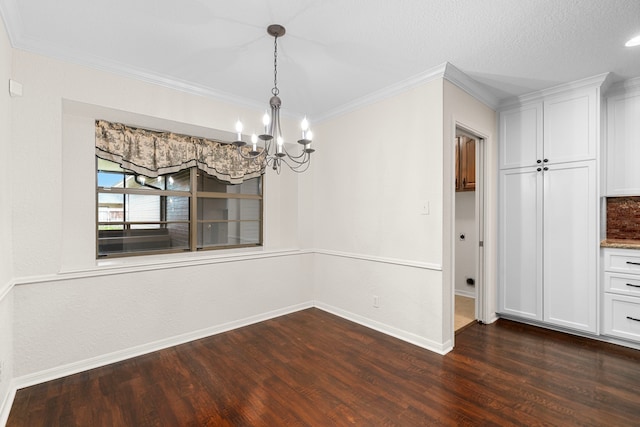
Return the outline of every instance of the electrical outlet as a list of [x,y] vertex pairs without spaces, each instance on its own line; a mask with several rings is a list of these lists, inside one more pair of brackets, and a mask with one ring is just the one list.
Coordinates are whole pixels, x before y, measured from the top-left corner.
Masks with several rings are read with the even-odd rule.
[[377,295],[373,295],[373,307],[375,308],[379,308],[379,297]]

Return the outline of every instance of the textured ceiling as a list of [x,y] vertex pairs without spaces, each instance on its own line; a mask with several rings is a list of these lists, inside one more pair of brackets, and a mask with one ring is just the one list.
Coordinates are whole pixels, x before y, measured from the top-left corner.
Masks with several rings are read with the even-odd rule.
[[472,78],[488,87],[498,100],[611,71],[615,81],[640,76],[640,47],[624,48],[625,40],[640,33],[640,0],[223,0],[0,0],[0,9],[14,47],[78,63],[229,98],[253,105],[266,105],[273,85],[273,38],[266,34],[266,27],[274,22],[284,25],[288,33],[279,40],[278,84],[283,102],[283,111],[322,117],[348,103],[449,62]]

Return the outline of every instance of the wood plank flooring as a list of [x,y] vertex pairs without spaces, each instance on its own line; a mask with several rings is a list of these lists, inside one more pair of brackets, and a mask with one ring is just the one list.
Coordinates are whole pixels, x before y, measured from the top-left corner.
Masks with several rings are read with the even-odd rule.
[[640,351],[501,320],[491,325],[474,324],[457,334],[454,352],[441,356],[316,309],[308,309],[272,320],[17,391],[7,426],[395,426],[444,425],[478,426],[533,425],[629,426],[640,425]]

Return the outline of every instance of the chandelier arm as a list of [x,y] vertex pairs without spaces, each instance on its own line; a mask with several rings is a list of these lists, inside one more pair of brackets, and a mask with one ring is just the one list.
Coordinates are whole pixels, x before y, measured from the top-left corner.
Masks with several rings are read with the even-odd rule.
[[305,164],[309,162],[310,156],[308,157],[302,157],[299,161],[299,158],[289,157],[285,157],[282,159],[284,159],[296,164],[296,165],[300,166]]
[[[290,159],[294,160],[303,158],[306,156],[308,156],[310,158],[311,153],[306,151],[303,149],[302,153],[300,155],[296,156],[291,155],[286,149],[287,148],[283,146],[283,149],[286,154]],[[305,162],[307,161],[303,160],[301,161]]]
[[290,165],[286,158],[282,158],[282,162],[283,162],[294,172],[298,173],[302,173],[306,171],[310,166],[310,156],[307,162],[301,163],[299,163],[295,166]]
[[309,154],[303,151],[300,155],[296,156],[292,155],[287,151],[283,143],[283,150],[284,152],[290,159],[295,160],[303,158],[306,154]]
[[262,151],[255,155],[252,155],[249,153],[246,154],[242,152],[242,148],[241,147],[237,147],[237,151],[239,156],[244,159],[249,160],[254,160],[262,156],[263,156],[264,152]]
[[[286,162],[289,166],[293,168],[294,167],[298,168],[303,166],[307,164],[310,160],[310,156],[306,157],[301,160],[296,160],[298,159],[288,156],[286,157],[282,157],[282,160]],[[293,166],[290,165],[293,164]]]

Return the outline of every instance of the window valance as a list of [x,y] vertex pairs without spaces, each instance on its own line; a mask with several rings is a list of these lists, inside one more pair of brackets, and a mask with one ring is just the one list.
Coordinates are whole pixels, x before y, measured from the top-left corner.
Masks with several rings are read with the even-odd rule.
[[[118,163],[125,169],[150,177],[156,177],[163,174],[172,173],[195,166],[223,181],[236,184],[263,174],[265,166],[262,158],[247,160],[239,157],[236,146],[208,139],[166,132],[160,132],[137,128],[118,123],[96,120],[95,131],[96,155],[101,158]],[[242,149],[249,151],[249,146]]]

